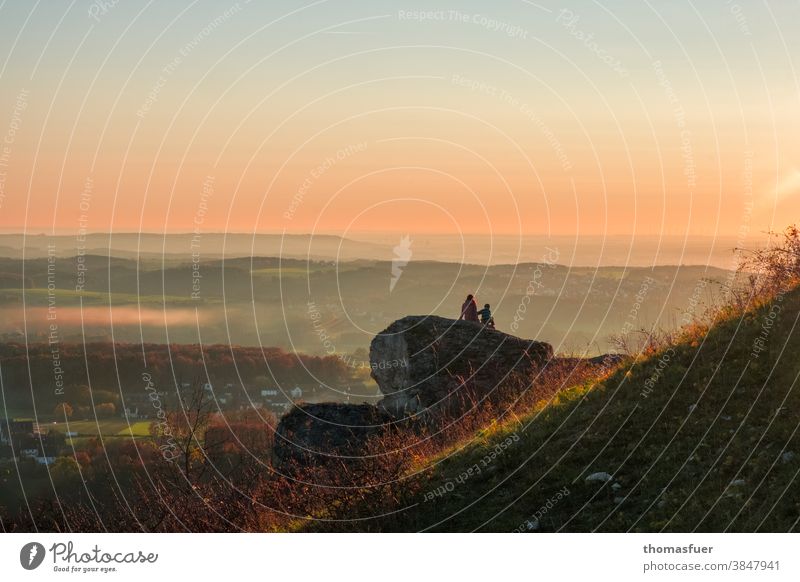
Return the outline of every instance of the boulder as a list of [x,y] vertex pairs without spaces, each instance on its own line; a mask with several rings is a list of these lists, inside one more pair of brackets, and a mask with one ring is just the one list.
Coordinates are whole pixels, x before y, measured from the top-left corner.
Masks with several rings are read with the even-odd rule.
[[602,482],[604,483],[613,480],[613,476],[606,472],[595,472],[586,477],[585,482]]
[[371,375],[385,397],[379,404],[380,408],[394,418],[434,414],[443,410],[460,413],[486,399],[491,399],[510,386],[525,390],[537,371],[553,357],[552,347],[548,344],[516,337],[476,323],[433,316],[407,316],[393,323],[373,339],[370,348]]
[[318,464],[327,460],[356,460],[362,454],[365,441],[372,436],[377,435],[386,430],[391,422],[391,418],[376,406],[368,404],[321,403],[316,404],[307,403],[298,406],[281,418],[276,431],[274,450],[276,461],[280,466],[290,460],[300,465]]
[[529,531],[538,531],[540,527],[540,521],[536,518],[532,518],[524,522],[525,528]]
[[288,467],[323,463],[329,460],[355,462],[363,455],[365,441],[390,429],[411,431],[424,428],[426,422],[442,411],[460,413],[483,401],[507,395],[509,389],[526,390],[534,376],[554,356],[550,344],[518,338],[474,323],[431,316],[408,316],[393,323],[373,339],[370,349],[371,374],[384,396],[379,405],[334,403],[302,404],[281,418],[276,432],[274,450],[276,463]]

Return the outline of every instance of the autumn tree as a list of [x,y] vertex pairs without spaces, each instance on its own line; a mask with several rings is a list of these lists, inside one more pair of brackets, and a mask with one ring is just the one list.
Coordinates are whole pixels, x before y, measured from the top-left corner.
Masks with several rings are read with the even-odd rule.
[[54,482],[57,484],[69,484],[79,479],[80,475],[79,463],[74,457],[63,456],[57,458],[51,467],[50,472]]
[[116,407],[114,403],[108,402],[103,403],[99,404],[95,407],[95,412],[98,418],[108,418],[116,414]]
[[70,419],[73,414],[73,408],[69,403],[63,402],[57,405],[54,409],[53,413],[56,418],[63,418]]
[[757,299],[769,300],[783,293],[800,282],[800,230],[796,225],[791,225],[782,232],[778,233],[770,232],[770,243],[764,248],[746,252],[739,268],[740,273],[746,274],[748,278],[750,297]]

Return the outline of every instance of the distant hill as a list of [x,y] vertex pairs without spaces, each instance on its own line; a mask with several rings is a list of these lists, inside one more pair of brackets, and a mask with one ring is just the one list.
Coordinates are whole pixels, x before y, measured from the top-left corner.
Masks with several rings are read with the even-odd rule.
[[409,236],[407,250],[410,261],[432,261],[476,265],[503,265],[553,260],[562,265],[587,267],[610,266],[649,267],[660,265],[706,265],[728,269],[736,266],[735,247],[756,248],[765,242],[754,237],[744,241],[734,237],[714,236],[658,236],[584,235],[579,237],[558,235],[509,235],[394,233],[354,233],[345,237],[330,234],[230,233],[205,232],[196,236],[191,233],[95,233],[87,235],[85,241],[79,241],[74,234],[53,236],[41,234],[0,234],[0,257],[21,258],[24,247],[26,259],[48,256],[48,244],[53,244],[57,257],[69,257],[80,253],[123,258],[154,258],[168,262],[188,261],[195,257],[203,261],[222,258],[249,257],[282,257],[286,259],[337,261],[370,260],[391,261],[402,238]]
[[162,258],[168,261],[189,261],[194,256],[203,261],[227,257],[248,257],[252,256],[293,258],[315,260],[352,260],[362,258],[378,258],[391,259],[391,247],[367,242],[362,242],[331,235],[279,234],[204,233],[197,235],[190,233],[173,234],[137,233],[95,233],[87,235],[81,242],[75,235],[64,235],[50,236],[42,234],[25,235],[19,234],[0,234],[0,256],[11,258],[22,258],[24,249],[26,258],[37,258],[46,257],[50,251],[48,245],[53,245],[55,256],[69,257],[81,254],[108,256],[123,258]]
[[[412,260],[402,270],[401,277],[393,279],[393,262],[364,260],[340,262],[260,257],[203,260],[197,264],[182,260],[112,258],[86,254],[81,260],[71,257],[54,260],[0,258],[0,315],[6,323],[6,332],[27,333],[29,340],[46,340],[49,327],[47,308],[54,300],[61,340],[84,341],[83,335],[114,338],[118,341],[165,343],[227,343],[276,346],[316,354],[351,352],[368,345],[373,335],[393,321],[411,313],[456,317],[466,293],[474,293],[481,303],[490,302],[499,329],[551,343],[559,354],[588,349],[595,355],[613,349],[608,336],[655,325],[671,329],[689,309],[699,313],[719,296],[719,287],[706,281],[729,282],[735,273],[711,267],[692,266],[632,267],[571,267],[540,263],[487,266]],[[319,340],[323,332],[334,344]],[[316,322],[311,316],[312,311],[321,314]]]

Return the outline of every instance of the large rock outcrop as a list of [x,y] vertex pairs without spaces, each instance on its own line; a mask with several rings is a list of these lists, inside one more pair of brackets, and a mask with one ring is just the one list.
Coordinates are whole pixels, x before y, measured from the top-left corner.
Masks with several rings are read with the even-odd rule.
[[288,469],[333,461],[355,463],[363,453],[365,441],[388,430],[414,430],[445,413],[458,415],[473,407],[508,394],[508,388],[523,390],[529,386],[532,378],[554,355],[550,344],[518,338],[474,323],[431,316],[409,316],[396,321],[373,339],[370,349],[371,374],[385,396],[377,405],[332,403],[302,404],[283,417],[276,432],[274,450],[276,462]]
[[505,388],[516,383],[522,389],[528,386],[532,377],[553,355],[552,347],[546,343],[518,338],[476,323],[433,316],[407,316],[393,323],[373,339],[370,349],[371,374],[385,397],[378,406],[394,418],[421,415],[430,416],[442,411],[459,413],[485,399],[491,399],[501,385]]
[[388,429],[392,420],[386,413],[374,405],[366,404],[320,403],[308,403],[298,406],[281,418],[276,433],[274,449],[277,464],[285,464],[290,461],[302,465],[323,462],[327,459],[357,459],[363,448],[364,442],[370,437]]

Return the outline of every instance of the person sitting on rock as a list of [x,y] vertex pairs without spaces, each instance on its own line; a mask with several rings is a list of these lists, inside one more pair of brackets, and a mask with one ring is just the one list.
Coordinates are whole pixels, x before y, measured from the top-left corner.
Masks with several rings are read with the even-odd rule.
[[494,320],[491,311],[490,304],[486,303],[483,308],[476,313],[480,316],[480,321],[483,325],[493,329],[495,328]]
[[478,315],[477,304],[472,294],[469,294],[466,299],[462,305],[460,318],[466,321],[479,322]]

